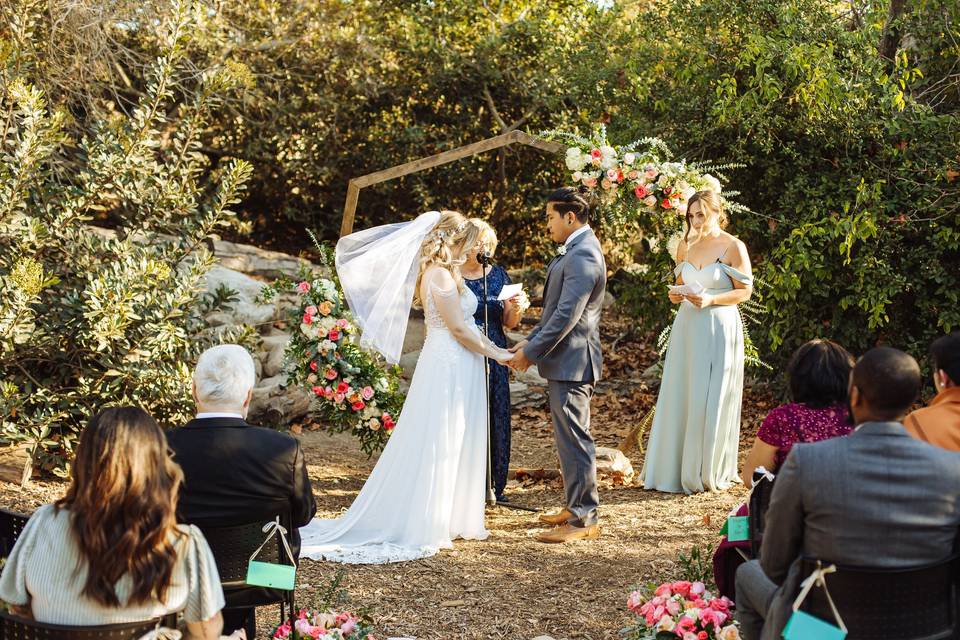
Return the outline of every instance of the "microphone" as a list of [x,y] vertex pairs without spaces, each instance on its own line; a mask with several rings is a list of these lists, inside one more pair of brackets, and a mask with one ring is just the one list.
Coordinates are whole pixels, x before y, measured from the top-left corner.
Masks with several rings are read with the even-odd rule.
[[478,263],[485,266],[491,264],[492,256],[489,251],[484,251],[477,254],[477,259]]

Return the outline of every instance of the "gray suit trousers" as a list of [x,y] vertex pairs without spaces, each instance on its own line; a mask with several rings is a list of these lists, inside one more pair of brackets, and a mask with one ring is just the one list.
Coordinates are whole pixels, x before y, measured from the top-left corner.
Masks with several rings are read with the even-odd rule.
[[574,382],[549,380],[548,390],[549,402],[563,478],[567,509],[575,515],[567,521],[577,527],[591,526],[598,522],[597,509],[599,502],[595,456],[595,444],[590,431],[590,402],[594,389],[594,382]]

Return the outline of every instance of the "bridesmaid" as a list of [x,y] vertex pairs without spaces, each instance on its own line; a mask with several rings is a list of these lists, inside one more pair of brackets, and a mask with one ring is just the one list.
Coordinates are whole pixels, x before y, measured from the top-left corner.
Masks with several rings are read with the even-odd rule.
[[[490,367],[491,454],[493,486],[498,503],[506,501],[504,494],[509,467],[511,440],[511,410],[508,368],[488,359]],[[496,299],[504,285],[512,283],[507,273],[501,266],[487,265],[487,316],[489,323],[489,338],[497,345],[504,348],[508,345],[504,329],[513,329],[520,324],[521,315],[516,298],[501,302]],[[469,221],[479,228],[480,232],[477,246],[466,254],[466,261],[461,267],[461,273],[467,286],[472,290],[478,300],[483,301],[483,283],[484,267],[478,262],[478,255],[484,251],[491,257],[499,244],[494,229],[483,220],[474,218]],[[478,326],[483,330],[484,314],[484,305],[480,303],[474,317]]]
[[691,493],[726,489],[739,480],[737,465],[744,362],[744,337],[742,323],[736,305],[749,299],[752,291],[751,265],[746,246],[737,238],[723,230],[726,220],[719,195],[712,191],[700,191],[690,198],[686,215],[686,233],[677,250],[676,281],[677,285],[699,283],[705,289],[697,295],[669,295],[671,302],[680,306],[676,315],[664,364],[662,381],[642,473],[645,488],[659,491]]

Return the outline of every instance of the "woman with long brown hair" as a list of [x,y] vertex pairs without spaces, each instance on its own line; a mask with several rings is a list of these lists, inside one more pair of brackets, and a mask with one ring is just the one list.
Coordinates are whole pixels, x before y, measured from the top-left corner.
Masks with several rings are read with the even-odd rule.
[[680,305],[674,321],[663,369],[663,374],[642,475],[645,488],[668,492],[690,493],[726,489],[739,480],[737,467],[744,360],[744,333],[737,305],[749,299],[752,291],[751,265],[746,246],[737,238],[723,230],[726,220],[719,194],[713,191],[700,191],[689,199],[686,217],[686,234],[677,251],[676,283],[680,288],[671,290],[669,297],[672,303]]
[[0,599],[14,605],[16,612],[46,623],[85,626],[141,621],[183,610],[187,638],[204,639],[219,638],[222,628],[223,595],[214,558],[198,528],[177,524],[175,513],[182,472],[169,455],[165,436],[156,421],[143,410],[132,406],[106,409],[91,419],[80,440],[72,470],[72,482],[63,499],[41,507],[33,514],[16,544],[0,576]]

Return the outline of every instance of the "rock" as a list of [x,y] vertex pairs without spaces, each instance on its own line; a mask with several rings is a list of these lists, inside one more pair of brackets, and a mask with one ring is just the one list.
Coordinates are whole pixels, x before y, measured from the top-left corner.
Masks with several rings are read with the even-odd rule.
[[597,469],[598,477],[610,479],[615,485],[627,485],[631,484],[635,476],[635,472],[629,459],[619,449],[604,447],[597,447],[596,452]]
[[254,246],[229,242],[220,240],[214,240],[214,253],[219,263],[226,268],[244,273],[272,279],[285,275],[291,277],[298,277],[303,267],[322,271],[326,268],[311,263],[305,260],[279,252],[261,249]]
[[514,408],[531,407],[538,407],[543,405],[546,401],[545,390],[541,387],[531,386],[522,382],[510,382],[510,390],[511,404]]
[[609,291],[605,291],[605,292],[602,304],[602,308],[605,310],[613,306],[616,301],[613,295]]
[[264,375],[267,377],[277,376],[283,370],[285,350],[290,338],[289,334],[280,333],[275,335],[267,336],[262,338],[262,347],[261,358]]
[[641,375],[642,382],[646,384],[648,388],[655,389],[659,387],[662,376],[662,365],[658,362],[645,369]]
[[403,371],[403,377],[408,380],[411,380],[418,362],[421,351],[417,350],[402,355],[398,363]]
[[520,342],[526,339],[526,334],[522,333],[515,332],[509,331],[505,331],[505,335],[510,343],[515,344]]
[[219,266],[215,266],[208,271],[205,280],[205,287],[207,292],[214,292],[219,286],[224,286],[236,292],[238,299],[222,310],[232,318],[231,325],[249,325],[256,326],[265,324],[273,320],[276,314],[276,304],[258,304],[254,302],[264,285],[260,282],[241,273]]
[[533,366],[525,371],[515,373],[516,380],[527,385],[532,385],[544,387],[548,386],[548,381],[541,376],[540,375],[537,366]]
[[404,339],[402,353],[406,353],[421,350],[426,336],[426,328],[422,313],[422,311],[417,310],[413,310],[409,319]]
[[233,324],[234,320],[230,313],[223,311],[216,311],[208,314],[205,319],[209,326],[214,327],[230,326]]

